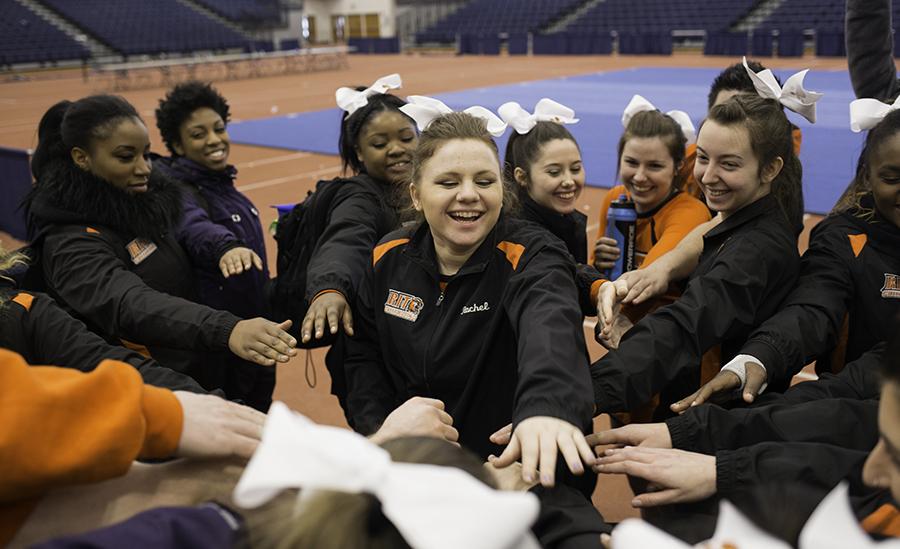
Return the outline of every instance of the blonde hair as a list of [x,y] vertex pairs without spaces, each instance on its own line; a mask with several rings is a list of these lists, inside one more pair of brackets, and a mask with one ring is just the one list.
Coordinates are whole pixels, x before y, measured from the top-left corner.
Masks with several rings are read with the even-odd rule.
[[[6,275],[6,273],[15,267],[28,265],[28,256],[17,251],[7,251],[0,245],[0,278],[11,282],[14,280]],[[0,294],[0,306],[4,305],[7,298],[2,291]]]

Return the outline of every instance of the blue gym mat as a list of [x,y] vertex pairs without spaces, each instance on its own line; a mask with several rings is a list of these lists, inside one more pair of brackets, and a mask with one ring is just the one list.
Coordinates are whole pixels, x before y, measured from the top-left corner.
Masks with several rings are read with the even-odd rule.
[[[641,94],[663,111],[678,109],[688,112],[697,125],[705,114],[709,86],[719,70],[695,68],[638,68],[472,89],[435,95],[455,110],[478,104],[495,111],[504,102],[514,100],[530,111],[540,98],[549,97],[574,109],[581,122],[569,127],[581,146],[588,181],[592,186],[609,187],[615,184],[616,147],[622,131],[621,114],[633,94]],[[813,125],[790,112],[789,116],[803,131],[801,158],[804,169],[804,193],[807,212],[828,213],[852,177],[863,137],[849,130],[849,104],[854,98],[847,71],[810,71],[804,81],[807,89],[826,93],[818,104],[817,123]],[[336,155],[341,112],[337,108],[233,123],[228,126],[231,139],[237,143]],[[795,71],[777,70],[777,74],[783,81]],[[503,151],[506,141],[505,137],[497,141]]]

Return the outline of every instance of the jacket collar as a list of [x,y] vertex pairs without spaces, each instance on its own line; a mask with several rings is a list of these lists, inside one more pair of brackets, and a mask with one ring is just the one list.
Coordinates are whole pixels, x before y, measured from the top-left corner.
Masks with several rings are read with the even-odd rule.
[[122,190],[65,160],[59,160],[49,166],[26,199],[25,206],[32,234],[49,226],[71,224],[97,225],[110,228],[125,235],[149,238],[157,237],[167,232],[177,225],[182,215],[182,197],[178,187],[157,170],[151,171],[147,192],[132,194]]
[[161,164],[162,170],[170,177],[200,187],[210,185],[233,185],[237,174],[237,169],[229,164],[223,171],[213,171],[183,156],[174,155],[169,157],[153,155],[152,162]]
[[[434,242],[430,228],[424,220],[416,229],[404,251],[407,256],[426,270],[437,280],[439,279],[439,271]],[[456,277],[484,271],[492,258],[497,244],[499,234],[502,230],[501,226],[504,222],[502,214],[500,219],[478,248],[454,276]]]
[[742,226],[764,215],[775,216],[779,222],[788,223],[783,214],[780,206],[775,197],[771,193],[746,206],[706,233],[703,240],[708,240],[713,239],[722,235],[727,235]]
[[841,213],[849,222],[871,237],[873,241],[886,244],[895,249],[900,249],[900,229],[875,210],[874,199],[870,193],[860,199],[860,208],[847,211]]

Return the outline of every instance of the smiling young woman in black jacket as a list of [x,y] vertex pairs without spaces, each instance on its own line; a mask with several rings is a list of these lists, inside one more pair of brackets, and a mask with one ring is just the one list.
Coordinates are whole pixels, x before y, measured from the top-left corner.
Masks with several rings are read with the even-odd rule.
[[416,209],[424,219],[419,225],[388,234],[376,249],[359,293],[354,337],[347,339],[348,416],[358,432],[373,433],[390,412],[412,396],[426,396],[443,400],[463,443],[484,458],[500,449],[489,442],[489,434],[513,420],[515,429],[502,461],[521,453],[525,480],[535,480],[539,460],[542,483],[553,484],[554,459],[560,449],[573,473],[583,471],[582,461],[591,462],[581,431],[590,421],[591,407],[586,354],[572,260],[562,244],[539,227],[500,215],[504,192],[496,147],[481,120],[460,112],[439,117],[422,133],[413,163],[412,197]]
[[262,319],[242,320],[234,315],[193,303],[195,289],[190,262],[172,234],[181,213],[179,192],[173,184],[150,169],[148,132],[134,108],[121,97],[100,95],[54,105],[42,118],[39,128],[39,143],[31,165],[37,183],[26,204],[36,256],[29,278],[40,283],[61,306],[107,340],[147,352],[163,364],[197,379],[207,389],[221,387],[221,365],[204,363],[204,351],[228,350],[265,366],[288,360],[294,341],[282,328],[287,327]]
[[[796,240],[802,226],[801,164],[794,154],[790,124],[777,101],[742,94],[712,108],[698,138],[698,155],[695,171],[710,208],[719,212],[723,220],[703,236],[703,249],[683,295],[676,302],[642,319],[624,337],[617,348],[591,366],[597,412],[629,411],[650,401],[654,394],[662,390],[661,400],[667,405],[698,389],[702,354],[719,344],[723,361],[733,358],[750,332],[777,311],[781,302],[793,287],[800,269]],[[668,414],[667,408],[659,408],[658,414]]]

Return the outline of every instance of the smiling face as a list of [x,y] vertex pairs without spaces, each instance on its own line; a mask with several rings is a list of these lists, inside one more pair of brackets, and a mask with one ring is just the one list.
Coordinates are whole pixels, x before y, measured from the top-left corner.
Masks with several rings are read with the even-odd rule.
[[738,124],[726,126],[708,119],[703,125],[698,136],[697,145],[697,156],[694,169],[694,177],[700,184],[706,198],[707,205],[713,210],[720,212],[725,218],[770,193],[771,184],[782,168],[783,162],[780,157],[767,166],[760,168],[759,162],[752,149],[748,130],[742,125]]
[[172,145],[176,153],[189,159],[213,171],[221,171],[226,168],[230,149],[230,141],[225,122],[217,112],[207,107],[201,107],[193,112],[179,127],[179,142]]
[[886,219],[900,228],[900,132],[897,132],[880,144],[871,154],[869,159],[868,180],[873,196],[876,210]]
[[575,142],[569,139],[553,139],[542,145],[534,161],[530,166],[527,176],[522,168],[517,168],[514,173],[517,183],[525,187],[529,195],[536,203],[562,214],[568,214],[575,210],[576,201],[581,194],[585,184],[585,177],[580,152]]
[[397,110],[384,110],[372,116],[359,133],[356,149],[359,159],[365,167],[368,174],[375,179],[394,184],[407,181],[411,167],[411,156],[416,146],[418,138],[412,121]]
[[87,171],[117,187],[128,192],[135,193],[147,191],[151,165],[149,158],[150,144],[147,128],[139,118],[126,118],[115,122],[104,137],[92,139],[87,151],[75,146],[71,151],[72,159],[78,167]]
[[656,137],[633,137],[624,144],[619,164],[619,175],[622,182],[631,195],[637,212],[641,213],[653,210],[672,193],[673,181],[678,167],[675,163],[663,139]]
[[439,263],[444,264],[471,256],[496,224],[502,207],[503,193],[498,156],[488,145],[475,139],[452,139],[440,145],[432,156],[422,165],[418,180],[409,186],[415,210],[423,213],[432,234]]

